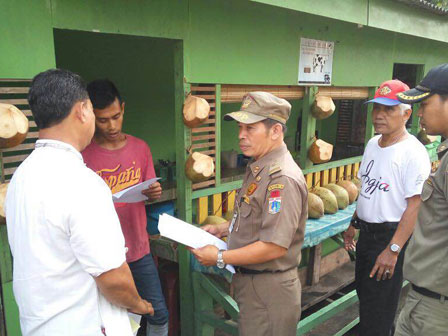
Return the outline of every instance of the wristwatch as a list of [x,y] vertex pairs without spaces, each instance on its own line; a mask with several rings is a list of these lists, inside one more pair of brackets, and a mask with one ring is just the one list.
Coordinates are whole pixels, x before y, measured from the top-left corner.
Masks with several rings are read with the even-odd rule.
[[226,250],[220,250],[219,249],[217,258],[217,262],[216,264],[218,268],[222,269],[226,266],[225,265],[223,258],[223,252]]
[[399,253],[401,251],[401,247],[398,245],[394,243],[390,245],[390,250],[395,253]]

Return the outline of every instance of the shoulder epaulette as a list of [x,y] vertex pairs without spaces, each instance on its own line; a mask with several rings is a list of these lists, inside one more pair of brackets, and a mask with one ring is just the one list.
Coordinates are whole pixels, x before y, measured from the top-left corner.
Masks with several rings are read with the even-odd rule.
[[270,167],[269,171],[269,175],[271,175],[282,170],[282,168],[279,164],[278,162],[274,162]]

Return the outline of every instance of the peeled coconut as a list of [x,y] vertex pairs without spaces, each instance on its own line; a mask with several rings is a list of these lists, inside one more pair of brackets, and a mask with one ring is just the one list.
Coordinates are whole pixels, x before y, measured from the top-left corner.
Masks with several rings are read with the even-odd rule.
[[214,169],[214,163],[212,157],[206,155],[199,152],[194,152],[188,156],[185,166],[185,173],[188,179],[195,183],[207,180],[213,175]]
[[339,210],[340,209],[345,209],[349,204],[349,197],[348,193],[344,188],[333,183],[331,183],[324,186],[326,188],[333,192],[333,193],[336,197]]
[[332,191],[323,187],[316,187],[311,190],[311,194],[312,193],[316,195],[323,201],[324,207],[324,212],[328,214],[333,214],[337,212],[338,210],[338,205],[336,197],[333,193]]
[[5,209],[4,207],[7,190],[9,183],[2,183],[4,184],[0,184],[0,224],[6,224],[6,220]]
[[313,116],[314,117],[319,120],[325,119],[331,116],[334,112],[336,107],[331,97],[325,96],[317,96],[313,104],[311,112]]
[[324,204],[321,198],[315,194],[311,193],[308,193],[308,217],[311,218],[317,219],[323,216],[324,214]]
[[351,204],[357,199],[359,192],[357,187],[353,182],[346,180],[341,180],[336,184],[342,187],[348,192],[349,198],[349,204]]
[[316,139],[312,145],[311,146],[308,152],[308,156],[311,161],[316,164],[328,162],[331,158],[332,157],[333,145],[326,142],[320,139]]
[[214,225],[221,224],[227,222],[227,220],[219,216],[213,215],[209,216],[208,216],[201,225],[205,225],[209,224]]
[[183,111],[183,119],[184,123],[187,127],[192,128],[196,127],[200,125],[208,118],[210,111],[210,106],[208,102],[204,99],[196,96],[189,95],[186,99],[184,104]]
[[13,105],[0,103],[0,148],[4,149],[14,147],[22,143],[25,139],[28,132],[29,127],[29,123],[27,118],[23,112]]

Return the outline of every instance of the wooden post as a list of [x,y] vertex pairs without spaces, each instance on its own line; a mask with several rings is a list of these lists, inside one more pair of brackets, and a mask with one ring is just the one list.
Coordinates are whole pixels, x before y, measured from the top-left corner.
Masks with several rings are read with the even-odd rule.
[[215,187],[219,187],[221,183],[221,85],[216,83],[215,90]]
[[[189,91],[189,85],[184,85],[184,77],[183,48],[182,42],[178,42],[174,47],[174,64],[175,110],[176,154],[176,180],[177,182],[176,193],[178,217],[190,223],[192,222],[192,192],[191,183],[185,176],[184,169],[187,156],[187,150],[191,143],[191,132],[183,125],[182,107],[183,109],[184,98]],[[180,287],[180,291],[181,335],[186,336],[193,335],[194,325],[193,298],[193,293],[190,266],[190,253],[184,246],[179,245],[178,252]]]
[[311,285],[311,286],[316,284],[319,282],[320,274],[320,268],[321,258],[322,246],[320,243],[319,245],[311,247],[310,250],[309,261],[307,271],[307,285]]
[[308,158],[308,151],[312,144],[314,140],[316,125],[316,120],[311,114],[311,110],[317,91],[317,87],[305,87],[305,93],[303,98],[302,115],[301,139],[300,152],[300,156],[299,160],[300,166],[303,169],[309,168],[313,166],[313,164]]
[[[367,115],[366,126],[365,139],[364,148],[366,147],[368,142],[374,135],[374,129],[373,125],[372,114],[373,104],[368,104],[367,107]],[[368,100],[373,99],[375,92],[377,88],[375,87],[371,87],[373,88],[369,88],[369,96]]]

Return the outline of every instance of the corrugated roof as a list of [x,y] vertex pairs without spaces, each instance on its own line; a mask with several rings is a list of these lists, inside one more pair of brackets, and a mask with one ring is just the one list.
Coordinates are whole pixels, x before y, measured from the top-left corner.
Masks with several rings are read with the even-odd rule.
[[418,7],[432,12],[439,15],[448,15],[448,9],[438,6],[428,1],[424,0],[393,0],[403,3],[407,4],[414,7]]

